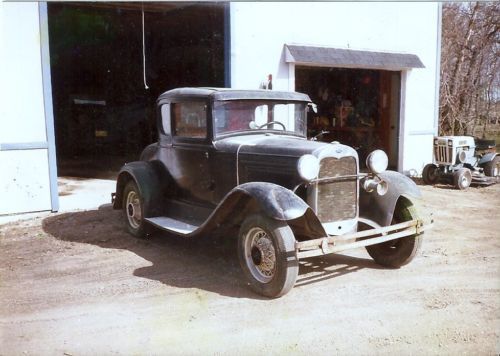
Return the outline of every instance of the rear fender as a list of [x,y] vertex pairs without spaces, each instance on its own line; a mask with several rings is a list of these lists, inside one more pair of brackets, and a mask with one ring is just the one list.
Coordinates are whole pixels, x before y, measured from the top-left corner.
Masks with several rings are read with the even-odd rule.
[[411,201],[411,198],[420,198],[421,194],[420,190],[416,184],[409,178],[397,172],[391,171],[386,171],[379,174],[379,177],[387,183],[388,187],[386,194],[382,195],[378,195],[375,191],[370,193],[365,191],[361,186],[360,189],[360,198],[359,202],[360,208],[359,214],[361,218],[372,220],[381,226],[387,226],[391,224],[396,204],[398,200],[403,195]]
[[494,152],[490,152],[485,154],[481,157],[481,158],[478,163],[479,166],[481,166],[491,161],[497,156],[499,155],[498,153]]
[[161,200],[163,196],[164,187],[163,170],[160,162],[152,161],[147,162],[143,161],[137,161],[135,162],[127,163],[120,170],[117,180],[116,193],[113,205],[113,209],[121,209],[123,202],[123,191],[127,183],[132,179],[137,184],[139,191],[144,201],[144,205],[145,217],[149,217],[157,215],[161,210]]

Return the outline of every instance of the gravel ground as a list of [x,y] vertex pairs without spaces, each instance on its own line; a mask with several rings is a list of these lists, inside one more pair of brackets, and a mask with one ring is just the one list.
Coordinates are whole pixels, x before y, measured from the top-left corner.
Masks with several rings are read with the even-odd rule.
[[137,240],[126,233],[119,213],[104,205],[100,209],[59,214],[0,225],[0,355],[193,354],[328,354],[400,355],[405,354],[471,354],[498,355],[500,351],[500,185],[459,191],[447,186],[423,187],[422,213],[434,215],[435,227],[426,233],[421,254],[410,264],[400,269],[385,269],[374,264],[364,249],[302,261],[297,285],[288,295],[274,300],[263,299],[250,291],[240,270],[232,238],[189,240],[158,234],[147,240]]

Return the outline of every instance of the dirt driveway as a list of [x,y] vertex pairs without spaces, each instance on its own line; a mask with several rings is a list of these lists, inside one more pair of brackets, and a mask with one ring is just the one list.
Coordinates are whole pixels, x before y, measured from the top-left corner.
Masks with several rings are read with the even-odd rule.
[[383,269],[375,265],[364,250],[354,251],[348,255],[334,255],[302,262],[297,286],[286,296],[275,300],[265,300],[250,292],[243,280],[233,245],[210,239],[191,241],[160,235],[145,241],[137,240],[125,233],[118,213],[105,206],[98,210],[62,214],[0,226],[0,355],[31,354],[35,355],[158,354],[332,354],[498,354],[500,350],[500,185],[484,188],[473,188],[463,192],[447,187],[423,187],[423,213],[434,213],[435,228],[426,234],[421,255],[409,265],[397,270]]

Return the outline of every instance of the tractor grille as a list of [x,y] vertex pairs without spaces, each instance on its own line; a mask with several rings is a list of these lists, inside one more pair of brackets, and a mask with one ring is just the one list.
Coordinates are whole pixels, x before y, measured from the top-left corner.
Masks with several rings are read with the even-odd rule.
[[[316,208],[316,213],[322,223],[356,218],[357,212],[357,193],[358,185],[357,178],[347,178],[349,179],[326,183],[320,183],[317,185]],[[357,174],[357,163],[354,157],[345,157],[340,159],[328,157],[321,160],[319,178],[338,177]]]
[[438,143],[438,144],[434,146],[434,152],[436,163],[454,164],[453,148],[452,146],[448,146],[445,144],[443,145]]

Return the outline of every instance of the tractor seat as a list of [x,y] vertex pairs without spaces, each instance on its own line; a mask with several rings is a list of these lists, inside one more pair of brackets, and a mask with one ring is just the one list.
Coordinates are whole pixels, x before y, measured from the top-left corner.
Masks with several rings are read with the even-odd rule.
[[476,150],[488,150],[496,147],[496,141],[494,140],[480,139],[476,138],[475,141],[476,146]]

